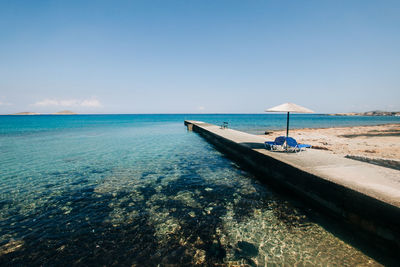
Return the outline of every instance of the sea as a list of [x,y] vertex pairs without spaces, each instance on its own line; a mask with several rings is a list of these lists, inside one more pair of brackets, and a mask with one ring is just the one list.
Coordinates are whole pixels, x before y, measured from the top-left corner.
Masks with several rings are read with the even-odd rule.
[[[238,265],[257,266],[272,265],[297,266],[375,266],[382,263],[382,257],[358,241],[351,231],[342,228],[341,224],[319,213],[289,194],[272,188],[222,154],[196,133],[187,131],[184,119],[197,120],[219,125],[228,121],[227,127],[259,135],[269,130],[286,128],[286,114],[152,114],[148,115],[80,115],[0,116],[0,266],[69,266],[73,265],[106,266],[191,266],[195,265],[212,266]],[[300,115],[295,114],[290,117],[291,128],[316,127],[330,127],[400,123],[400,117],[343,117],[314,114]]]

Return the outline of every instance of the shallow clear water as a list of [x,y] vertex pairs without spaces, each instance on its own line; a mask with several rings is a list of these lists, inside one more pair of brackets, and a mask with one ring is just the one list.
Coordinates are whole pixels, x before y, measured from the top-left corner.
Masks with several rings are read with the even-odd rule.
[[[375,261],[326,230],[310,215],[308,210],[278,194],[227,159],[195,133],[187,132],[182,119],[189,118],[215,123],[228,119],[237,128],[258,131],[248,125],[261,125],[261,119],[256,114],[253,122],[249,121],[251,115],[103,115],[94,116],[0,116],[0,264],[58,265],[87,264],[154,265],[158,263],[199,264],[223,263],[261,265],[268,263],[315,265],[376,265]],[[276,128],[286,117],[282,116],[268,126]],[[307,127],[315,126],[319,117],[315,116]],[[383,123],[378,119],[367,123]],[[307,123],[308,118],[297,117]]]

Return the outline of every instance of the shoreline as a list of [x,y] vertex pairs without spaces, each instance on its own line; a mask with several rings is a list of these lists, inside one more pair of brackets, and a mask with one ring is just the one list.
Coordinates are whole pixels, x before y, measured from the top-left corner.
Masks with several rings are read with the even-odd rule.
[[[391,125],[396,126],[400,126],[400,121],[399,123],[395,123],[389,122],[387,123],[373,124],[367,125],[363,125],[345,126],[341,126],[323,127],[312,127],[294,128],[290,128],[289,130],[289,134],[291,131],[300,130],[309,130],[316,129],[314,130],[325,129],[330,129],[343,128],[360,127],[379,126],[386,126]],[[281,128],[283,129],[275,130],[271,130],[271,132],[283,131],[284,129],[286,132],[286,128]]]
[[[344,157],[379,165],[400,170],[400,123],[388,123],[386,124],[359,126],[352,126],[321,128],[305,128],[289,130],[289,136],[294,138],[300,143],[304,143],[312,145],[313,149],[326,150]],[[281,135],[286,136],[286,129],[284,130],[271,130],[268,135],[259,135],[271,141],[276,137]]]

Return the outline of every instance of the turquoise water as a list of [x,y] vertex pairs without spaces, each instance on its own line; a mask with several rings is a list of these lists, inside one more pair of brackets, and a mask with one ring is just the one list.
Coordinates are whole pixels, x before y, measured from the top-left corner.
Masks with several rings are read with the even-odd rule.
[[[227,120],[231,127],[251,132],[285,127],[285,115],[81,115],[77,116],[0,116],[0,265],[69,265],[73,264],[118,265],[138,265],[177,264],[184,265],[216,263],[262,265],[269,263],[316,265],[376,265],[375,261],[357,249],[328,231],[318,221],[318,215],[277,193],[226,158],[195,133],[187,132],[183,124],[184,119],[201,120],[218,124]],[[400,118],[340,117],[293,115],[293,127],[319,127],[399,122]]]

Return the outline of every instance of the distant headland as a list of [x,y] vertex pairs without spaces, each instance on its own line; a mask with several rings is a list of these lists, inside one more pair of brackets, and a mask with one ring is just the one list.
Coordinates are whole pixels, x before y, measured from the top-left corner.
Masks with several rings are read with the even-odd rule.
[[342,113],[338,113],[330,114],[328,115],[335,116],[400,116],[400,112],[378,111],[371,111],[367,112],[358,112]]
[[60,111],[55,113],[48,114],[44,114],[33,112],[21,112],[13,114],[8,114],[11,115],[77,115],[79,114],[72,111],[66,110],[62,110],[64,111]]

